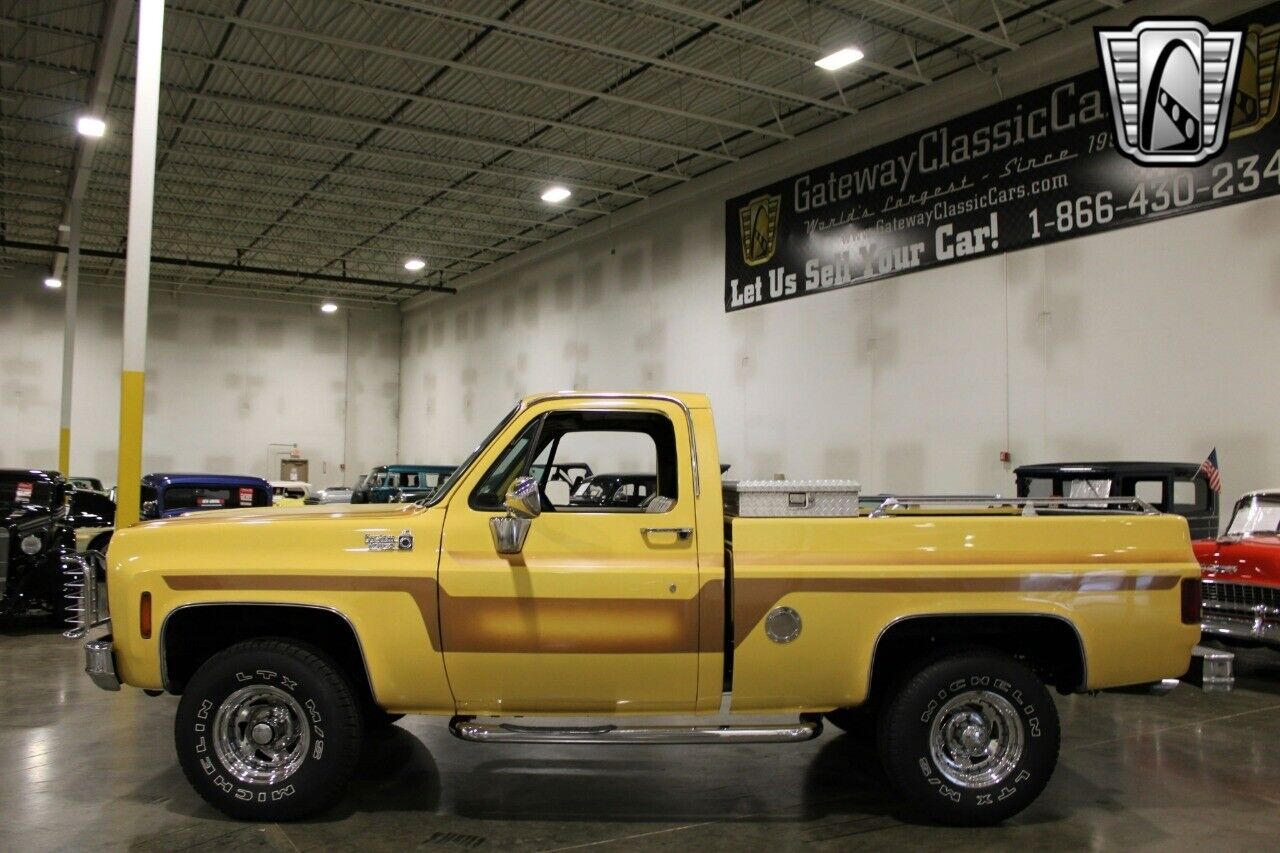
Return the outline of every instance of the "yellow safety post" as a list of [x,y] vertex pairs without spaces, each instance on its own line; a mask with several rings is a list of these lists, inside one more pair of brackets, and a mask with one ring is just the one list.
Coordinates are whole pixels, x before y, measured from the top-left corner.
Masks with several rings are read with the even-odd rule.
[[80,254],[80,224],[81,197],[73,190],[70,207],[68,257],[66,266],[64,346],[63,351],[58,470],[65,476],[70,476],[71,408],[78,295],[78,281]]
[[137,71],[136,76],[125,282],[118,466],[118,492],[116,526],[120,528],[135,523],[139,518],[145,378],[145,361],[158,111],[164,5],[162,0],[140,0],[138,15]]

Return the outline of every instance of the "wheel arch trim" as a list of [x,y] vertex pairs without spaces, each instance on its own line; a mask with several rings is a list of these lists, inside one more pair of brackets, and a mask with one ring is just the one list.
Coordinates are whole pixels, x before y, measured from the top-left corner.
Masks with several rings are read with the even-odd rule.
[[1087,690],[1089,665],[1087,649],[1083,636],[1075,622],[1064,615],[1043,612],[1009,611],[952,611],[931,613],[907,614],[896,617],[881,628],[872,644],[866,683],[869,693],[874,676],[877,657],[881,642],[887,633],[897,626],[908,622],[932,619],[956,619],[1008,618],[1047,619],[1055,620],[1069,626],[1075,638],[1080,657],[1081,669],[1080,682],[1075,687],[1076,692]]
[[356,644],[370,693],[376,704],[377,698],[362,639],[354,623],[347,614],[331,606],[290,601],[256,601],[224,601],[194,602],[180,605],[171,609],[166,613],[159,632],[159,661],[161,681],[166,692],[173,693],[167,659],[167,631],[172,617],[179,612],[198,608],[221,607],[272,607],[325,612],[337,616],[347,625]]

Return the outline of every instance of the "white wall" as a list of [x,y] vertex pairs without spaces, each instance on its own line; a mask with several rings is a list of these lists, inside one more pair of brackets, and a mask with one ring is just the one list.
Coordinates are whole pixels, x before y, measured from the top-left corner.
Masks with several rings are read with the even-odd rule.
[[[150,303],[143,471],[194,471],[279,477],[279,464],[269,442],[297,443],[316,485],[338,484],[345,480],[339,465],[347,462],[346,483],[371,466],[395,460],[397,437],[399,318],[394,311],[345,310],[325,316],[313,306],[155,293]],[[56,467],[60,394],[63,294],[41,287],[42,272],[34,269],[0,282],[0,467]],[[119,290],[82,287],[75,364],[71,473],[99,477],[108,485],[116,482],[122,304]]]
[[[997,454],[1007,448],[1017,463],[1094,458],[1200,460],[1217,445],[1227,494],[1280,483],[1280,397],[1272,392],[1280,356],[1280,199],[1274,198],[938,269],[731,314],[723,313],[723,201],[739,193],[990,103],[1000,96],[990,78],[975,69],[764,153],[523,253],[463,281],[461,295],[419,301],[406,313],[403,333],[401,450],[403,458],[431,462],[458,461],[521,394],[555,388],[707,390],[716,408],[723,457],[736,477],[855,477],[870,491],[1011,491],[1012,476]],[[1096,62],[1089,28],[1044,40],[1002,62],[1000,88],[1007,97],[1079,71]],[[1218,20],[1258,3],[1138,2],[1123,15],[1190,10]]]

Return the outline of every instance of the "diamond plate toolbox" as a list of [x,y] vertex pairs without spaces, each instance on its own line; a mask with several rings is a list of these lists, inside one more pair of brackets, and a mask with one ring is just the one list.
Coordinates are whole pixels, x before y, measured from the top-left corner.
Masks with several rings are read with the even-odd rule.
[[726,514],[739,517],[856,517],[859,513],[860,483],[852,480],[746,480],[724,482],[724,507]]

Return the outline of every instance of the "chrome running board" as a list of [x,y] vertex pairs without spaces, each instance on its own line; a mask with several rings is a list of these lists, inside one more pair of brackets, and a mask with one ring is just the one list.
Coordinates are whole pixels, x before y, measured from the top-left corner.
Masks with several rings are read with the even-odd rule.
[[822,733],[821,719],[804,719],[788,725],[625,726],[613,725],[561,727],[528,726],[499,722],[480,722],[470,717],[454,717],[450,723],[450,733],[463,740],[481,743],[628,744],[688,744],[742,742],[769,743],[796,743],[810,740]]

